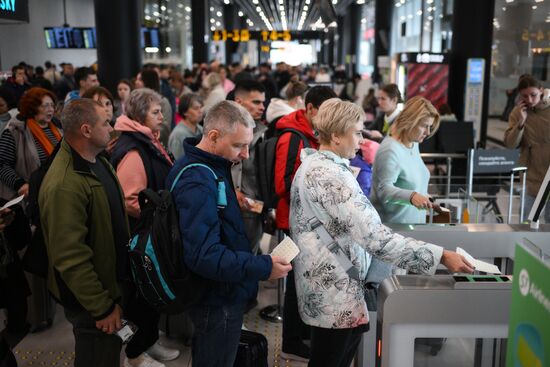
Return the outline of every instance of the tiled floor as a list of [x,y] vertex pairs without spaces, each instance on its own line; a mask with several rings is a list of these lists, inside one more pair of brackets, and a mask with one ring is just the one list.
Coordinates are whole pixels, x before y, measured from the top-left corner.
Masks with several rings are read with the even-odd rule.
[[[41,332],[30,334],[16,347],[15,352],[20,367],[35,366],[72,366],[74,359],[74,341],[70,324],[65,320],[62,308],[58,307],[54,322],[51,328]],[[268,338],[269,354],[268,358],[269,366],[278,367],[305,367],[305,363],[294,362],[286,360],[280,358],[282,324],[266,322],[259,316],[259,312],[262,308],[275,302],[276,298],[276,289],[270,282],[261,282],[260,287],[260,293],[258,299],[258,306],[245,315],[244,324],[250,330],[260,332]],[[190,348],[185,346],[182,340],[170,339],[161,334],[161,342],[167,346],[180,349],[181,354],[178,359],[165,363],[167,367],[182,367],[191,366],[191,357]],[[2,323],[3,314],[0,319]]]

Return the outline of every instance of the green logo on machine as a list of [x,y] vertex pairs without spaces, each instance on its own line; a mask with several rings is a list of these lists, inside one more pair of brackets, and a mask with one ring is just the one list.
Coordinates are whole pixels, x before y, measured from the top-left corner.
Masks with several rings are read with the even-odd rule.
[[517,245],[516,249],[510,317],[506,365],[510,367],[541,367],[550,365],[550,264],[545,263],[537,256],[522,245]]

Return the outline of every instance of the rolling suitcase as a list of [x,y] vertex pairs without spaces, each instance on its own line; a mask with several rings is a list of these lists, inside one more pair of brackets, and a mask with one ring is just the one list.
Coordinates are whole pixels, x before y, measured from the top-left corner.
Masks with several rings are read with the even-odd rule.
[[241,330],[241,334],[237,353],[234,365],[234,367],[268,367],[268,343],[266,337],[262,334],[246,330]]
[[38,332],[51,326],[54,319],[56,308],[56,303],[48,292],[46,280],[30,273],[26,272],[28,283],[32,294],[28,298],[28,311],[27,320],[31,327],[31,332]]

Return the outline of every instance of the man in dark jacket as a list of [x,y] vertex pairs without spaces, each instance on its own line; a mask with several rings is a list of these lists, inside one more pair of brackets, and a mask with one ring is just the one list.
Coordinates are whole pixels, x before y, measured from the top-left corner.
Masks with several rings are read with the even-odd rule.
[[12,68],[12,77],[8,78],[5,85],[7,87],[11,90],[14,95],[16,100],[17,105],[21,97],[31,86],[28,82],[26,78],[26,73],[25,66],[21,65],[17,65]]
[[248,147],[253,138],[254,121],[245,109],[233,101],[223,101],[211,107],[204,121],[204,134],[199,143],[191,138],[184,142],[186,156],[176,162],[167,179],[167,187],[171,187],[178,173],[187,165],[199,163],[209,167],[196,166],[187,169],[178,180],[173,192],[180,219],[180,228],[184,250],[184,262],[193,271],[213,282],[203,299],[191,308],[190,314],[196,329],[192,349],[193,366],[233,366],[238,346],[245,307],[248,301],[257,297],[258,280],[277,279],[286,275],[292,267],[282,259],[271,255],[254,256],[251,251],[231,177],[231,165],[248,157]]
[[[291,132],[284,132],[278,139],[276,148],[275,165],[275,190],[278,197],[276,220],[277,228],[289,235],[289,215],[290,189],[295,174],[301,163],[300,154],[304,147],[304,143],[299,135]],[[298,312],[297,299],[293,272],[288,274],[284,303],[282,356],[286,358],[301,361],[307,361],[309,357],[309,347],[302,342],[302,328],[306,327],[301,320]],[[305,96],[305,109],[296,111],[283,117],[277,122],[276,129],[280,131],[289,128],[300,131],[308,139],[309,147],[315,149],[319,146],[313,130],[312,121],[321,105],[325,101],[336,96],[335,92],[328,86],[317,86],[310,89]]]
[[72,324],[75,338],[75,366],[118,366],[120,362],[121,339],[114,334],[121,326],[121,303],[122,293],[120,285],[126,276],[127,256],[126,246],[129,238],[128,222],[125,214],[123,194],[114,171],[106,158],[101,155],[110,140],[112,129],[108,116],[103,107],[89,99],[76,99],[65,106],[61,117],[64,131],[64,137],[60,148],[42,182],[39,195],[40,218],[48,256],[48,287],[51,293],[63,305],[67,320]]
[[235,101],[242,106],[248,111],[255,123],[253,131],[253,139],[249,146],[249,157],[238,164],[233,165],[232,170],[232,176],[236,191],[238,201],[241,208],[241,213],[245,224],[246,232],[254,254],[258,253],[260,242],[263,232],[262,218],[261,214],[253,211],[252,206],[249,200],[260,200],[260,190],[257,179],[257,165],[255,159],[255,153],[257,145],[264,139],[264,134],[267,128],[261,119],[265,109],[265,90],[263,86],[260,82],[250,80],[237,83],[234,90],[235,96]]

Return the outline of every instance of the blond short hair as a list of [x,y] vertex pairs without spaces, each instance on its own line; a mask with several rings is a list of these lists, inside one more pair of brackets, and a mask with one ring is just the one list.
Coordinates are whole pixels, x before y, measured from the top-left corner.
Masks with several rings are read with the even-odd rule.
[[222,80],[220,74],[216,72],[210,72],[206,77],[205,82],[208,87],[210,90],[214,88],[222,83]]
[[429,118],[433,118],[434,120],[429,137],[433,136],[439,127],[440,123],[440,116],[437,110],[430,101],[423,97],[419,96],[415,96],[408,100],[405,105],[403,110],[399,115],[393,124],[392,132],[392,136],[401,140],[408,140],[413,130],[419,125]]
[[365,115],[361,107],[353,103],[336,98],[331,98],[322,103],[317,114],[313,120],[313,125],[319,136],[319,140],[321,144],[329,144],[332,138],[332,133],[339,136],[343,135],[352,128],[360,121],[364,121]]

